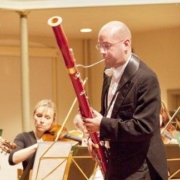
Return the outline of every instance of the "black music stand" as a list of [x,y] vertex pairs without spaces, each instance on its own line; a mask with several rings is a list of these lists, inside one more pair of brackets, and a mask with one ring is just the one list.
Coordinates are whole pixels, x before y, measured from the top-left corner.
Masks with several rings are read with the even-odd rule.
[[87,180],[92,176],[96,169],[97,164],[96,161],[93,160],[89,154],[89,153],[86,146],[74,146],[72,149],[72,153],[67,166],[69,166],[68,177],[67,175],[67,180]]
[[168,169],[168,173],[169,175],[168,180],[180,180],[180,148],[178,144],[166,144],[164,145],[165,147],[167,159]]
[[0,129],[0,136],[2,136],[3,129]]

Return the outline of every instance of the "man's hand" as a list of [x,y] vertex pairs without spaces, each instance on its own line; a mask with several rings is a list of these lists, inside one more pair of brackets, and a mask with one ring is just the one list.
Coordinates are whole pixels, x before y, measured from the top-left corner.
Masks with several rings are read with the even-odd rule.
[[87,118],[83,117],[83,121],[85,126],[86,126],[86,128],[90,134],[91,133],[98,132],[100,129],[100,124],[103,116],[98,112],[94,110],[92,111],[93,115],[93,118]]

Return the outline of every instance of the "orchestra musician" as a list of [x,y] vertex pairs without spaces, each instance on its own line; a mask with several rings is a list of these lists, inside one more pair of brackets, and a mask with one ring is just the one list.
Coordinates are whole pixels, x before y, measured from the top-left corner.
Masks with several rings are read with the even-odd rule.
[[[174,125],[170,122],[169,122],[171,118],[170,114],[164,102],[162,100],[161,104],[160,117],[160,123],[161,133],[162,139],[165,145],[166,144],[178,144],[176,137],[175,139],[175,134],[177,131]],[[169,124],[167,127],[166,126],[167,124],[168,122]],[[165,127],[166,127],[166,129],[164,129]]]
[[82,141],[81,147],[82,146],[87,146],[87,139],[89,135],[89,134],[86,128],[83,123],[82,118],[81,120],[81,116],[82,115],[78,114],[74,117],[73,121],[74,125],[78,131],[82,132],[82,138],[83,136]]
[[34,156],[38,146],[38,142],[43,142],[42,138],[44,133],[50,129],[54,123],[57,116],[57,114],[56,105],[50,100],[48,100],[44,99],[37,103],[37,104],[34,109],[33,113],[34,125],[35,129],[29,132],[23,132],[19,134],[15,137],[14,142],[17,146],[16,149],[12,150],[9,156],[9,163],[10,165],[14,165],[22,162],[23,168],[23,170],[27,170],[27,166],[28,166],[28,170],[27,175],[32,168],[34,160]]
[[9,153],[13,150],[11,149],[15,149],[16,148],[16,144],[15,143],[11,143],[11,142],[6,140],[0,136],[0,148],[1,152],[4,152]]
[[[143,62],[136,55],[132,53],[131,44],[131,33],[128,27],[123,23],[119,21],[111,21],[103,26],[99,31],[97,48],[105,60],[105,65],[107,70],[105,70],[102,90],[101,107],[101,114],[97,111],[93,110],[93,118],[83,118],[84,123],[89,133],[99,132],[100,140],[108,141],[110,146],[108,156],[108,165],[105,177],[105,180],[138,180],[142,179],[147,180],[167,180],[168,178],[167,164],[164,145],[161,138],[159,120],[159,115],[161,104],[159,83],[156,74]],[[92,152],[93,146],[91,138],[88,141],[88,145],[90,153]]]

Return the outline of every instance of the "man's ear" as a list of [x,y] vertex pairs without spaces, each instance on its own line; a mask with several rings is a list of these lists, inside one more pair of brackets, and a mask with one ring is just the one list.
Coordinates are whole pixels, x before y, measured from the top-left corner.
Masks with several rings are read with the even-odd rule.
[[123,40],[125,41],[123,42],[125,46],[125,50],[129,49],[131,44],[131,40],[129,39],[125,39],[127,40]]

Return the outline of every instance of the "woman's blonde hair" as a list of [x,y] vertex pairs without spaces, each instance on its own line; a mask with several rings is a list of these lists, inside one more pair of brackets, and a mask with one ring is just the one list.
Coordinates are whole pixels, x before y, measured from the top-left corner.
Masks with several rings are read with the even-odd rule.
[[161,108],[160,113],[162,117],[162,127],[164,127],[169,121],[171,117],[167,108],[164,102],[162,100],[161,103]]
[[52,108],[54,112],[54,116],[53,114],[54,117],[53,118],[54,122],[57,117],[57,109],[55,104],[52,100],[46,99],[43,100],[39,101],[34,108],[33,114],[35,114],[37,109],[37,108],[42,107]]

